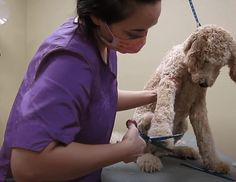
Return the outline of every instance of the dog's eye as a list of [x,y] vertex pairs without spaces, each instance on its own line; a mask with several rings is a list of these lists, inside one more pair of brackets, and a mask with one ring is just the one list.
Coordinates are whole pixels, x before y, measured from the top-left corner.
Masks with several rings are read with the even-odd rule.
[[205,65],[206,64],[209,64],[211,62],[208,60],[204,60]]

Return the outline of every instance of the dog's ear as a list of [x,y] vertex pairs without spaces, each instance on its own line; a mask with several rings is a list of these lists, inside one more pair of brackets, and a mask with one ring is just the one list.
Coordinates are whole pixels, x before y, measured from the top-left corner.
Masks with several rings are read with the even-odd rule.
[[197,60],[195,54],[195,47],[196,41],[197,37],[196,39],[196,35],[195,33],[191,35],[190,36],[186,41],[186,43],[184,43],[184,49],[183,49],[185,56],[184,62],[187,66],[189,69],[190,72],[194,66],[195,67],[196,62],[197,64]]
[[236,42],[233,40],[230,46],[231,52],[231,57],[228,63],[229,69],[230,69],[229,74],[231,78],[235,83],[236,81]]
[[191,72],[199,68],[199,65],[200,67],[202,63],[201,62],[202,60],[200,59],[202,50],[202,47],[204,47],[206,43],[206,37],[203,36],[198,34],[198,32],[196,32],[190,36],[186,41],[184,44],[184,50],[185,58],[184,62],[187,66],[189,70],[189,72]]
[[193,44],[197,38],[196,39],[196,34],[195,33],[193,34],[187,38],[186,43],[184,45],[184,54],[187,55],[187,54],[191,49]]

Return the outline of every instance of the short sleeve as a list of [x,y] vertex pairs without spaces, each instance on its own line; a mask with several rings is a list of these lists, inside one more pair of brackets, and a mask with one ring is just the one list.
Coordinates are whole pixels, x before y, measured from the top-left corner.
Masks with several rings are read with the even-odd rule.
[[68,144],[72,142],[80,131],[80,124],[81,118],[86,111],[89,103],[90,94],[92,82],[92,73],[88,63],[74,55],[70,55],[69,53],[57,53],[47,59],[47,63],[43,70],[31,88],[31,89],[26,92],[19,107],[20,111],[20,117],[15,128],[16,132],[13,144],[13,147],[18,147],[36,151],[43,150],[51,141],[57,141],[66,144]]

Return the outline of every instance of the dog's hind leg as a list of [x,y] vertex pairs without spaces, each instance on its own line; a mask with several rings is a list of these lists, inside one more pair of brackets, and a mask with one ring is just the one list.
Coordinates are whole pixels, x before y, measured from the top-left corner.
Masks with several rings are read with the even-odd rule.
[[193,148],[188,146],[180,145],[178,147],[178,145],[173,148],[173,153],[171,155],[179,158],[186,159],[196,160],[199,159],[199,153]]

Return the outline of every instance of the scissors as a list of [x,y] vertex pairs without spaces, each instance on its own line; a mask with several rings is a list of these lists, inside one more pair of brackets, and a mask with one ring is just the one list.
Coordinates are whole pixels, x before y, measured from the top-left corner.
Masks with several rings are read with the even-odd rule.
[[[177,134],[164,136],[149,136],[139,131],[140,135],[145,141],[146,143],[150,143],[162,148],[166,149],[167,150],[171,150],[169,149],[163,145],[163,141],[164,141],[171,138],[178,139],[179,139],[183,136],[182,132],[181,134]],[[134,124],[137,128],[137,122],[134,120],[130,119],[126,121],[126,124],[127,128],[132,124]]]

